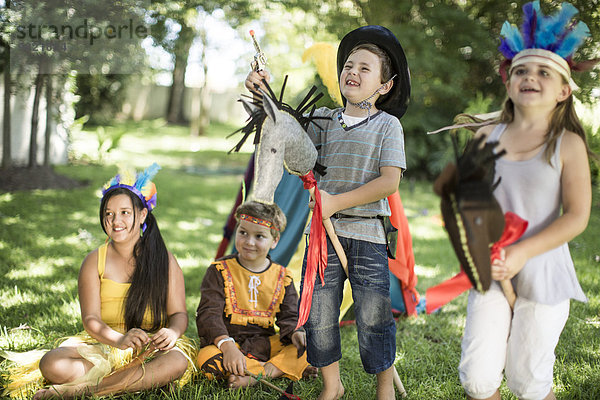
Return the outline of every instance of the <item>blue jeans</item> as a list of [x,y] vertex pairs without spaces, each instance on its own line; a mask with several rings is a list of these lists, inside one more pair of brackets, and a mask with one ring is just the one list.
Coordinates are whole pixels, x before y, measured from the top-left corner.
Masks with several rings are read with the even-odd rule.
[[[360,357],[366,373],[374,374],[387,370],[395,361],[396,342],[395,338],[396,328],[391,309],[389,270],[385,244],[379,244],[340,237],[340,241],[346,253],[348,261],[348,270],[355,310]],[[317,272],[312,299],[312,305],[308,319],[304,326],[307,336],[307,352],[308,362],[314,367],[324,367],[342,359],[339,325],[339,317],[346,275],[328,237],[328,260],[324,275],[324,287]],[[304,278],[306,270],[306,252],[305,252],[302,271],[301,294],[304,287]]]

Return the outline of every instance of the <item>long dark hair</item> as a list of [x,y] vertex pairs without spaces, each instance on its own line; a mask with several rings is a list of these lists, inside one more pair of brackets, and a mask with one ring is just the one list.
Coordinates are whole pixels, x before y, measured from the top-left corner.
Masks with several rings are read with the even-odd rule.
[[[134,246],[134,256],[136,265],[131,280],[131,284],[127,294],[124,306],[124,318],[126,329],[141,328],[145,312],[149,307],[152,318],[152,326],[151,331],[155,331],[166,325],[167,319],[167,313],[166,309],[169,280],[169,258],[166,246],[162,237],[155,216],[149,211],[145,220],[146,230]],[[117,188],[105,194],[101,202],[99,215],[102,228],[106,232],[104,216],[108,200],[115,195],[124,194],[130,198],[134,209],[138,212],[144,208],[141,200],[132,192],[125,188]]]

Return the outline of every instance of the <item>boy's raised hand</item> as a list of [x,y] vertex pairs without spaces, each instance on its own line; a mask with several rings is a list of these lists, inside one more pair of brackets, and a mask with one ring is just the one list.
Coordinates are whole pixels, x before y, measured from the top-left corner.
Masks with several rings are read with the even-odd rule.
[[266,88],[263,82],[263,78],[268,84],[270,81],[270,77],[269,73],[265,70],[257,71],[252,70],[248,75],[245,81],[245,86],[251,93],[257,90],[257,86],[266,92]]

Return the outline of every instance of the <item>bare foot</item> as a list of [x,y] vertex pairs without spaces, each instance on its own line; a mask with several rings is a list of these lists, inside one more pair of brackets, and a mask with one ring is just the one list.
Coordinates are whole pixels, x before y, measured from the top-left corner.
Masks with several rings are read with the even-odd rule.
[[53,385],[46,389],[41,389],[35,393],[32,399],[35,400],[57,398],[65,399],[70,398],[81,395],[87,392],[86,388],[88,388],[88,384],[80,384],[78,385]]
[[228,379],[228,385],[229,389],[237,389],[239,388],[252,386],[256,384],[257,382],[255,379],[247,375],[243,376],[242,376],[231,374]]
[[340,381],[338,386],[333,388],[324,388],[317,399],[318,400],[336,400],[341,399],[345,392],[345,390],[341,382],[342,381]]
[[310,365],[303,371],[302,378],[305,379],[314,379],[318,378],[318,368]]

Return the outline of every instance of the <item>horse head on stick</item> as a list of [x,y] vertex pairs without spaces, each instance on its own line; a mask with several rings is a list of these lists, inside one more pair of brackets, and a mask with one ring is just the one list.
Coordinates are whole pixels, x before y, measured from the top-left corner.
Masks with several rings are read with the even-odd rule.
[[[255,156],[255,169],[252,198],[257,201],[267,203],[273,203],[275,191],[282,177],[284,168],[294,175],[303,176],[314,170],[323,176],[326,168],[317,163],[317,150],[307,134],[307,125],[320,117],[313,117],[314,105],[322,96],[322,92],[312,97],[317,88],[313,86],[299,105],[295,109],[282,101],[283,95],[287,80],[286,76],[278,99],[268,84],[264,81],[267,92],[257,88],[253,93],[253,98],[245,96],[240,99],[249,116],[246,126],[233,133],[243,132],[243,137],[231,151],[239,151],[249,136],[254,132]],[[312,107],[311,112],[305,112]]]
[[[231,151],[238,151],[250,135],[254,132],[255,156],[255,169],[252,200],[270,204],[274,203],[274,193],[282,177],[284,168],[291,173],[297,175],[302,179],[305,188],[309,190],[314,200],[314,204],[307,260],[307,268],[304,283],[304,289],[300,299],[298,327],[302,326],[307,320],[312,300],[312,293],[317,272],[324,283],[324,272],[327,262],[327,247],[326,234],[330,239],[344,269],[347,269],[347,258],[330,219],[322,219],[321,199],[312,170],[324,176],[325,167],[317,163],[317,151],[307,132],[309,123],[319,124],[314,120],[328,118],[313,116],[315,104],[322,96],[321,92],[311,99],[316,89],[313,85],[305,97],[295,109],[281,101],[287,80],[286,76],[278,99],[264,80],[267,92],[257,88],[251,101],[242,98],[241,101],[250,116],[247,125],[233,133],[243,132],[243,137]],[[312,107],[311,112],[306,111]]]

